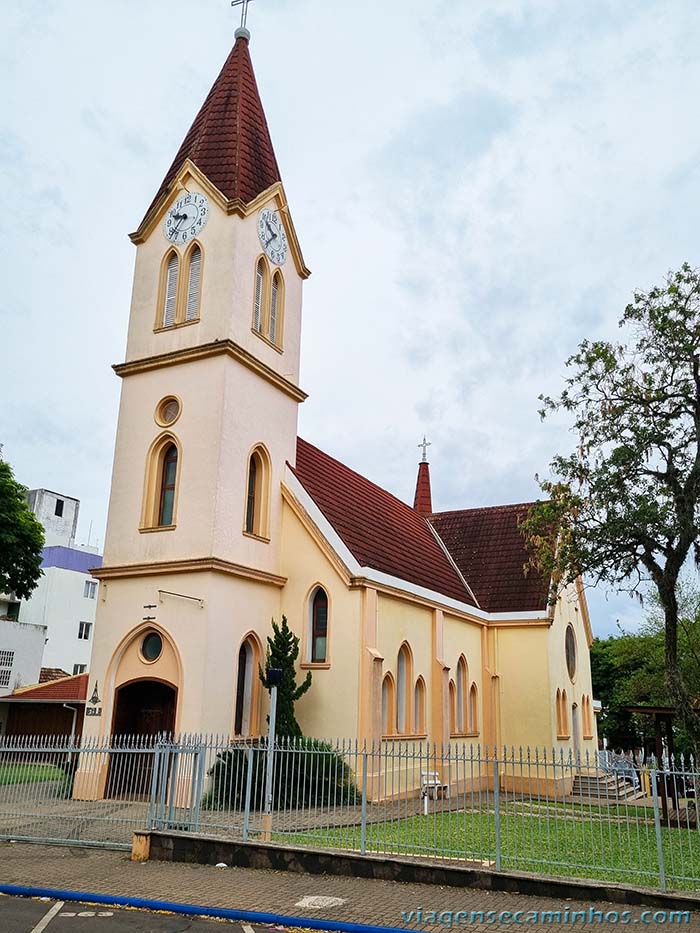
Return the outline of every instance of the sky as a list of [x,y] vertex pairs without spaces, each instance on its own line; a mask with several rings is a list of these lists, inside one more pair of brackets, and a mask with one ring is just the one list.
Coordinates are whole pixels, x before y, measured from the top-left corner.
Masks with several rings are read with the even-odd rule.
[[[566,359],[583,339],[616,338],[618,320],[635,288],[648,289],[685,261],[699,265],[700,139],[696,89],[700,86],[700,12],[694,0],[472,0],[468,2],[253,0],[248,11],[252,59],[294,222],[312,277],[305,283],[301,387],[310,394],[300,411],[300,435],[411,503],[422,436],[428,435],[434,507],[439,510],[533,500],[553,455],[573,445],[566,418],[538,419],[538,396],[562,389]],[[0,119],[0,270],[5,286],[0,304],[3,371],[0,387],[0,444],[19,481],[30,487],[45,487],[82,500],[78,540],[103,543],[120,385],[110,367],[124,357],[135,249],[126,235],[135,230],[230,49],[239,14],[224,0],[25,0],[0,7],[0,57],[5,91]],[[589,590],[594,631],[601,636],[638,623],[641,608],[627,598]]]

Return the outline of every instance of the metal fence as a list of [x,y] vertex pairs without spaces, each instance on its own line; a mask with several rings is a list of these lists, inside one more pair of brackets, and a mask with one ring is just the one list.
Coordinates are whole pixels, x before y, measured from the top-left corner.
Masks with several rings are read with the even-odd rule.
[[642,766],[620,756],[577,757],[559,752],[524,749],[492,749],[460,744],[439,747],[415,741],[389,741],[370,747],[354,741],[280,740],[269,751],[264,740],[242,742],[214,736],[114,737],[100,742],[51,736],[0,738],[0,838],[129,848],[133,831],[148,828],[196,832],[236,840],[260,840],[289,845],[429,859],[437,862],[647,885],[663,890],[700,890],[700,832],[696,805],[700,776],[692,760],[649,761]]

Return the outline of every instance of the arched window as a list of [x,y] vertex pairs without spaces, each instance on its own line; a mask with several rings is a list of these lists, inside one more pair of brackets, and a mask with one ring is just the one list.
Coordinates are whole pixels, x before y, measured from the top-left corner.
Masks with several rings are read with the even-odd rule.
[[175,491],[176,487],[178,453],[176,445],[172,443],[165,449],[162,464],[159,495],[158,526],[164,526],[173,525]]
[[565,635],[565,656],[569,678],[573,681],[576,675],[577,661],[576,639],[574,631],[572,626],[568,624]]
[[557,736],[562,735],[562,719],[561,696],[561,690],[558,688],[556,692],[556,726]]
[[170,255],[167,262],[165,277],[164,300],[162,318],[162,327],[170,326],[174,324],[176,315],[178,281],[179,259],[177,254],[174,250]]
[[393,678],[390,673],[386,673],[382,682],[382,734],[389,735],[393,733],[393,724],[395,721],[395,687]]
[[420,735],[426,734],[426,694],[425,683],[422,676],[419,676],[415,683],[414,694],[414,712],[413,716],[414,732]]
[[278,269],[273,275],[271,287],[269,324],[269,331],[268,335],[271,342],[277,345],[281,343],[284,291],[284,286],[281,272]]
[[242,643],[239,650],[237,662],[236,691],[234,721],[234,734],[243,736],[257,734],[259,730],[259,712],[260,694],[258,672],[261,652],[257,640],[250,634]]
[[328,608],[328,597],[323,588],[318,587],[313,596],[311,606],[311,663],[325,663],[327,656]]
[[146,459],[145,484],[140,526],[141,530],[157,528],[174,528],[177,499],[177,492],[181,467],[180,458],[180,448],[174,435],[168,432],[159,436],[152,444]]
[[469,692],[468,725],[469,732],[476,733],[479,731],[478,718],[478,693],[476,684],[472,683]]
[[250,459],[249,463],[246,508],[246,520],[245,527],[247,532],[253,533],[255,526],[256,501],[258,468],[258,458],[253,454]]
[[467,713],[468,669],[466,660],[462,654],[457,664],[456,683],[456,700],[457,708],[456,712],[457,732],[462,733],[466,733],[468,718]]
[[263,333],[264,304],[266,290],[267,270],[267,266],[263,257],[259,258],[256,268],[253,316],[253,329],[258,333]]
[[561,736],[569,736],[568,717],[568,702],[566,690],[564,689],[561,696],[561,702],[562,718],[561,725],[562,727]]
[[199,315],[201,280],[202,252],[199,245],[194,244],[189,253],[188,280],[185,320],[190,321],[198,319]]
[[449,684],[449,729],[451,734],[455,734],[457,731],[457,694],[454,680],[450,679]]
[[411,701],[409,690],[413,681],[412,674],[412,657],[409,646],[404,642],[399,651],[397,661],[397,681],[396,685],[397,703],[396,733],[401,734],[408,734],[411,730]]
[[593,722],[591,700],[588,695],[582,695],[581,701],[583,734],[584,738],[593,738]]
[[269,480],[270,475],[269,460],[267,453],[261,444],[252,451],[249,458],[246,485],[244,532],[262,537],[266,536],[268,521]]

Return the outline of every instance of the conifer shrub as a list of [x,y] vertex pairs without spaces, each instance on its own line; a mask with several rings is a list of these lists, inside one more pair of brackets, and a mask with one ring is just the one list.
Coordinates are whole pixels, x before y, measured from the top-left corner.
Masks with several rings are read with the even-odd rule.
[[[352,770],[342,755],[330,744],[317,739],[304,737],[282,742],[275,751],[273,779],[273,810],[325,807],[332,805],[359,803],[360,796]],[[267,751],[264,742],[251,745],[233,746],[220,752],[209,772],[211,786],[202,803],[206,810],[245,810],[245,805],[249,760],[252,754],[250,805],[251,812],[264,809]]]
[[[272,620],[273,635],[267,638],[265,669],[259,669],[260,680],[266,684],[266,669],[275,668],[282,670],[281,684],[278,688],[275,732],[276,744],[273,778],[273,810],[291,809],[353,803],[359,799],[353,772],[344,757],[330,744],[317,739],[304,737],[295,716],[294,704],[311,687],[311,672],[307,674],[301,684],[297,685],[295,664],[299,654],[299,638],[289,628],[286,618],[283,614],[280,626]],[[208,774],[211,780],[210,787],[202,802],[203,808],[215,810],[244,810],[245,806],[249,761],[252,754],[250,809],[256,811],[264,808],[266,773],[266,740],[257,740],[227,748],[219,752]]]

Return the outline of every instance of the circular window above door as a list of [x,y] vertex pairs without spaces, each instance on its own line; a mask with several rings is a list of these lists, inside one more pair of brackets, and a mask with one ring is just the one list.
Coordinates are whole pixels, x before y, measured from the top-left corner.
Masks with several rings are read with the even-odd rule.
[[161,636],[156,632],[149,632],[143,639],[141,645],[141,653],[143,660],[149,663],[153,663],[159,658],[162,653],[163,645]]

